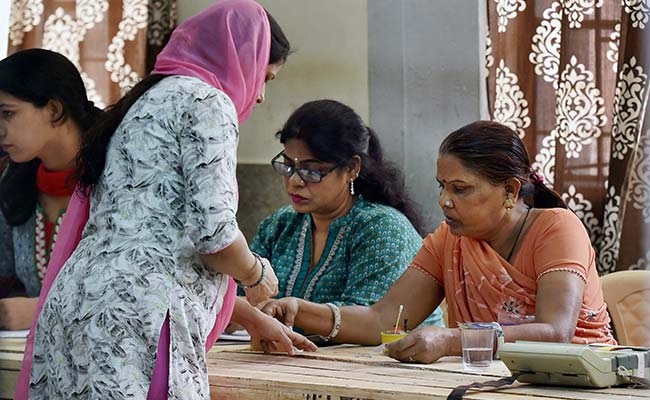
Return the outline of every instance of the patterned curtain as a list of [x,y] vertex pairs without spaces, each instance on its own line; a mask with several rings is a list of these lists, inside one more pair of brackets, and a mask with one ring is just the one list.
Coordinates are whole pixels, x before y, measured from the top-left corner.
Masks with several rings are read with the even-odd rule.
[[90,99],[100,108],[115,102],[126,91],[151,70],[157,54],[175,25],[176,19],[176,0],[12,0],[10,19],[9,53],[24,49],[38,47],[56,51],[68,57],[80,70]]
[[650,269],[650,121],[648,103],[648,75],[650,71],[650,0],[487,0],[488,30],[485,53],[486,57],[488,100],[491,118],[516,130],[534,157],[534,168],[545,175],[547,183],[559,192],[585,224],[597,253],[597,265],[601,274],[628,269]]

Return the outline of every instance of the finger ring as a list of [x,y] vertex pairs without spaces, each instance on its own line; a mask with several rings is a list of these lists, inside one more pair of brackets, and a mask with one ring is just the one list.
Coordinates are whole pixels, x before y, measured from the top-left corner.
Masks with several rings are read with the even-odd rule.
[[409,356],[408,359],[409,361],[413,362],[414,360],[412,356]]

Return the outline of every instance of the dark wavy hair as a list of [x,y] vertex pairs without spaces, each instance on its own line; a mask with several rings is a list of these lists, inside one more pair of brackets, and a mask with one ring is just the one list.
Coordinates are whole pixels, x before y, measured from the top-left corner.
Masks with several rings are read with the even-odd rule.
[[[103,171],[105,165],[107,149],[111,139],[117,128],[130,108],[145,92],[167,76],[160,74],[151,74],[135,85],[127,94],[114,104],[108,107],[103,118],[94,125],[92,129],[87,132],[82,139],[82,144],[77,161],[77,170],[75,174],[81,188],[87,188],[97,183]],[[265,10],[269,21],[271,37],[269,64],[284,63],[291,52],[291,46],[282,29],[273,17]]]
[[[62,106],[62,114],[52,123],[63,123],[70,120],[76,124],[82,132],[88,130],[103,112],[88,100],[85,87],[79,72],[72,62],[59,53],[43,49],[29,49],[14,53],[0,62],[0,90],[22,101],[28,102],[37,108],[45,107],[50,100],[59,102]],[[34,212],[37,200],[36,172],[41,160],[36,159],[23,163],[14,163],[6,156],[0,167],[0,209],[9,225],[16,226],[25,223]]]
[[290,139],[298,139],[304,141],[317,159],[337,164],[349,161],[356,155],[360,157],[362,166],[359,176],[355,181],[355,188],[366,200],[390,206],[402,212],[420,233],[424,233],[420,214],[406,191],[402,173],[397,167],[383,158],[383,152],[377,135],[372,129],[366,126],[359,115],[349,106],[333,100],[319,100],[306,103],[293,112],[276,136],[284,144]]
[[284,63],[292,52],[290,43],[288,40],[281,27],[270,13],[265,9],[269,22],[271,34],[271,40],[269,64],[273,64]]
[[541,181],[532,179],[535,172],[531,167],[529,156],[524,144],[515,131],[500,123],[489,121],[477,121],[464,126],[448,135],[442,143],[439,150],[440,155],[448,154],[458,158],[464,167],[484,177],[494,184],[504,184],[508,179],[517,178],[521,183],[520,195],[524,200],[526,204],[535,208],[569,208],[558,193],[548,187]]

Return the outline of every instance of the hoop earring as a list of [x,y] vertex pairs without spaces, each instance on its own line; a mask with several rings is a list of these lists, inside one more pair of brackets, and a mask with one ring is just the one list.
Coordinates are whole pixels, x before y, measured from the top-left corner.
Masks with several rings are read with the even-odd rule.
[[355,195],[354,184],[354,180],[350,180],[350,193],[351,195]]

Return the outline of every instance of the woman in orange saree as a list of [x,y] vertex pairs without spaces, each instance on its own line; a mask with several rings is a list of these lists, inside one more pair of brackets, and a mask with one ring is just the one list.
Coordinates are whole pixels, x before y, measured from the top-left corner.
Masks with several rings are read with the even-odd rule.
[[337,309],[327,305],[307,304],[299,299],[287,298],[267,303],[264,310],[289,325],[299,326],[307,332],[326,335],[341,343],[379,344],[381,331],[392,329],[399,306],[403,305],[408,320],[416,327],[446,297],[449,311],[449,328],[425,327],[412,332],[405,338],[387,346],[389,356],[401,361],[430,363],[443,356],[462,354],[458,323],[471,322],[502,322],[505,341],[528,340],[552,342],[593,343],[616,343],[609,329],[610,322],[595,265],[595,256],[587,233],[580,220],[569,210],[560,196],[545,185],[542,176],[533,171],[524,144],[513,130],[496,122],[478,121],[452,132],[441,145],[437,165],[437,178],[440,188],[439,204],[445,215],[445,220],[436,231],[426,237],[422,248],[406,271],[381,300],[371,307],[343,307]]

